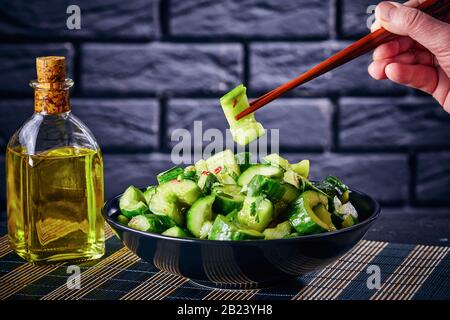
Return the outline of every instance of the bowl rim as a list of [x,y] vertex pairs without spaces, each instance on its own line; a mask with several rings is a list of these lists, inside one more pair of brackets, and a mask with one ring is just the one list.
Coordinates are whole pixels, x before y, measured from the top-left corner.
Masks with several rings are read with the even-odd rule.
[[101,210],[102,215],[109,225],[113,225],[114,228],[121,229],[125,231],[139,234],[147,237],[168,240],[187,243],[196,243],[222,245],[246,245],[266,243],[284,243],[288,242],[318,239],[323,238],[327,238],[346,233],[359,229],[371,223],[378,218],[381,212],[381,207],[378,201],[365,193],[355,189],[349,188],[350,191],[368,199],[374,204],[374,209],[369,218],[350,227],[318,234],[304,235],[291,238],[274,239],[236,240],[215,240],[192,238],[184,238],[168,236],[160,234],[137,230],[121,224],[110,217],[107,213],[105,209],[111,205],[113,201],[120,197],[124,193],[117,194],[105,202]]

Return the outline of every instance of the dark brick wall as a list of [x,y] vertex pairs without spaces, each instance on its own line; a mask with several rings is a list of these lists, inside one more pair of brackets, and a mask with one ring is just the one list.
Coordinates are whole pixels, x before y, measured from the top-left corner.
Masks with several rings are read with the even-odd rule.
[[[218,98],[235,84],[246,82],[250,96],[255,97],[292,78],[366,33],[367,7],[379,0],[129,0],[75,1],[45,0],[2,0],[0,5],[0,147],[4,153],[7,141],[14,131],[33,111],[32,92],[27,82],[34,77],[34,57],[41,55],[65,55],[70,59],[69,73],[76,83],[72,96],[73,110],[94,132],[105,152],[106,196],[119,192],[129,184],[145,185],[154,182],[154,174],[170,166],[170,134],[174,128],[192,129],[194,120],[204,120],[203,127],[226,129],[225,119],[218,105]],[[368,54],[293,91],[256,114],[267,128],[280,128],[282,154],[294,161],[307,156],[312,160],[312,177],[319,178],[330,173],[341,176],[349,185],[374,195],[383,203],[387,213],[396,219],[421,219],[436,212],[450,212],[450,117],[430,98],[386,81],[375,82],[366,73],[370,58]],[[78,4],[82,10],[81,30],[69,30],[65,28],[68,4]],[[0,178],[4,181],[4,157],[0,156]],[[4,206],[4,182],[0,188],[0,198]]]

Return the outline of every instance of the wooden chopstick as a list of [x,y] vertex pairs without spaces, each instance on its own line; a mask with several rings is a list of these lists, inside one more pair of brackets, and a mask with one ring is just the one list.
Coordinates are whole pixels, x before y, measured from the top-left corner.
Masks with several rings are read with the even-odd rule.
[[[250,107],[238,114],[235,118],[238,120],[254,112],[282,95],[288,91],[344,64],[376,48],[381,44],[388,42],[398,37],[398,36],[389,32],[382,27],[376,31],[369,34],[315,66],[306,72],[258,98],[250,103]],[[421,10],[437,18],[445,18],[450,9],[450,0],[428,0],[416,7]]]

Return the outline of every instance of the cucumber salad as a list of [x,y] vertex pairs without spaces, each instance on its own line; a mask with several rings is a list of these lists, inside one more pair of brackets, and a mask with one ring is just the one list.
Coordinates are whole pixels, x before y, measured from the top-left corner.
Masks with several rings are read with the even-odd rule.
[[[185,168],[175,167],[157,175],[158,186],[148,186],[144,192],[133,186],[128,187],[119,200],[120,214],[117,218],[118,222],[134,229],[176,237],[184,237],[215,240],[231,240],[280,239],[327,232],[351,226],[358,222],[358,214],[349,200],[350,191],[347,186],[334,176],[329,176],[322,181],[316,183],[308,180],[310,161],[305,160],[292,164],[277,154],[271,154],[263,158],[261,163],[251,163],[251,155],[246,152],[234,155],[231,150],[225,150]],[[259,126],[255,125],[251,130],[257,133]]]

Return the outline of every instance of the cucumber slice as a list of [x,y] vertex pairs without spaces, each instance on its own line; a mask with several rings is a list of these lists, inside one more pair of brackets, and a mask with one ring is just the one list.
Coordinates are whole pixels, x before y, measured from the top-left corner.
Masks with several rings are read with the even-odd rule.
[[191,180],[195,182],[197,182],[198,178],[197,173],[195,166],[191,166],[193,165],[186,167],[183,172],[183,173],[178,176],[177,177],[178,180]]
[[130,219],[134,216],[150,213],[144,195],[141,190],[133,186],[129,186],[120,198],[119,203],[119,207],[122,214],[126,217]]
[[290,221],[285,221],[281,223],[280,223],[274,228],[269,228],[265,229],[263,233],[265,237],[265,239],[280,239],[285,237],[289,235],[291,231],[291,226],[289,222]]
[[225,184],[235,184],[240,174],[240,170],[239,166],[236,161],[234,154],[231,150],[227,149],[214,155],[206,160],[208,171],[212,172],[216,176],[220,183]]
[[319,233],[332,230],[332,227],[322,220],[314,213],[313,208],[318,205],[322,203],[325,207],[328,203],[328,198],[320,193],[313,191],[304,191],[300,196],[294,203],[289,215],[289,221],[291,225],[299,234],[304,235],[310,234]]
[[122,215],[120,215],[117,217],[117,221],[122,224],[124,225],[128,225],[129,221],[129,220],[126,216]]
[[246,145],[266,133],[261,124],[257,122],[253,113],[239,120],[235,120],[235,116],[249,107],[249,103],[246,94],[246,87],[241,84],[229,92],[220,99],[220,103],[224,112],[226,118],[229,124],[233,139],[237,143],[241,145]]
[[285,182],[290,184],[297,188],[300,188],[300,183],[301,179],[299,177],[297,173],[291,170],[287,170],[289,171],[284,172],[283,179]]
[[274,209],[272,204],[269,200],[262,197],[255,197],[247,196],[244,201],[243,208],[239,211],[237,215],[237,222],[257,231],[262,232],[270,223],[274,217]]
[[235,155],[236,159],[236,160],[240,168],[240,172],[244,172],[247,169],[252,165],[251,157],[251,153],[249,152],[242,152]]
[[201,159],[195,163],[195,168],[198,176],[200,176],[204,171],[208,171],[208,167],[206,161],[202,159]]
[[159,184],[163,184],[164,183],[172,180],[177,179],[178,176],[184,173],[184,170],[181,168],[176,166],[157,175],[157,180]]
[[194,203],[187,213],[187,219],[186,217],[188,231],[189,230],[195,237],[200,238],[201,236],[206,237],[209,230],[202,230],[205,223],[212,220],[213,216],[212,207],[215,199],[215,195],[210,195],[199,199]]
[[173,226],[162,233],[162,235],[181,238],[185,237],[189,237],[189,235],[186,231],[181,228],[177,226]]
[[310,164],[309,160],[303,160],[295,164],[293,164],[290,166],[291,170],[292,170],[301,176],[305,178],[308,178],[310,168]]
[[282,168],[284,170],[288,170],[290,169],[290,165],[287,159],[286,159],[275,153],[272,153],[263,158],[262,161],[263,164],[268,164]]
[[190,180],[183,180],[179,181],[177,180],[173,180],[165,184],[170,190],[174,195],[176,197],[177,203],[183,207],[188,206],[186,207],[192,206],[195,201],[201,196],[201,191],[196,183]]
[[261,239],[265,238],[263,234],[259,232],[254,230],[246,229],[239,228],[239,226],[232,222],[226,217],[222,215],[218,215],[215,220],[211,228],[210,233],[208,238],[211,240],[240,240]]
[[157,233],[161,233],[167,229],[175,225],[172,220],[164,216],[160,216],[152,214],[141,215],[135,216],[129,221],[128,226],[135,229],[142,231]]
[[200,176],[197,183],[200,189],[202,190],[203,194],[207,195],[211,193],[211,190],[214,184],[218,181],[215,175],[208,171],[203,171]]
[[342,222],[342,228],[346,228],[354,225],[358,223],[358,218],[356,218],[351,215],[347,215]]
[[249,196],[264,196],[274,203],[279,201],[283,196],[285,192],[285,189],[279,180],[276,180],[265,176],[259,175],[255,175],[248,185],[248,189],[247,194]]
[[147,204],[148,206],[150,203],[151,199],[156,192],[156,186],[149,186],[144,192],[143,194]]
[[221,185],[223,186],[218,186],[213,189],[213,194],[216,196],[213,208],[214,211],[222,214],[227,214],[235,210],[239,210],[242,208],[245,197],[243,193],[241,193],[241,188],[236,185]]
[[265,165],[259,164],[260,165],[256,165],[252,166],[240,175],[237,181],[240,186],[248,185],[253,178],[253,177],[257,175],[261,175],[273,178],[282,178],[283,176],[283,170],[277,167],[269,165]]

